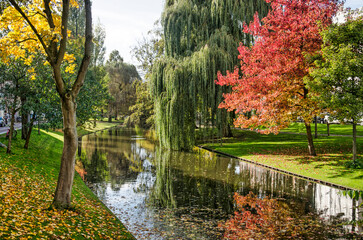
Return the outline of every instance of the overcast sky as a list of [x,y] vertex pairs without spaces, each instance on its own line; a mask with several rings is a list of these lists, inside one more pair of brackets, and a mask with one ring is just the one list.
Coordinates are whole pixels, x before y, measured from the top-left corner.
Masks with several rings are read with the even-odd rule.
[[[99,19],[106,29],[106,39],[105,43],[107,51],[106,52],[106,59],[108,59],[108,55],[112,50],[117,49],[126,62],[138,65],[137,61],[133,58],[130,52],[132,47],[136,45],[138,40],[142,39],[143,36],[146,36],[147,32],[153,28],[154,22],[160,18],[164,3],[164,0],[93,0],[93,20],[95,24]],[[358,8],[363,6],[363,0],[346,0],[345,6],[353,9]]]

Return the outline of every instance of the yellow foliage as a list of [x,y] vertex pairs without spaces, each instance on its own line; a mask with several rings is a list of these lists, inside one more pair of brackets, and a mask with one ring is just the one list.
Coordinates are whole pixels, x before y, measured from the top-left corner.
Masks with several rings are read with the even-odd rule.
[[[22,59],[26,65],[31,65],[33,58],[32,53],[39,53],[45,55],[45,51],[38,38],[32,29],[30,25],[14,7],[10,6],[5,9],[0,17],[0,27],[6,34],[0,38],[0,56],[3,62],[8,63],[9,56],[13,56],[15,59]],[[31,23],[37,30],[47,47],[53,41],[58,43],[61,38],[61,30],[62,20],[61,16],[62,8],[62,1],[56,0],[51,0],[50,6],[52,13],[52,18],[54,22],[55,28],[51,28],[46,18],[44,11],[44,4],[42,0],[34,0],[29,2],[27,6],[22,6],[21,8],[28,18]],[[74,61],[74,56],[71,54],[67,54],[65,60],[70,66],[66,67],[70,71],[76,67],[71,65]],[[78,3],[74,0],[70,0],[71,7],[79,7]],[[71,31],[68,31],[68,35],[70,35]]]

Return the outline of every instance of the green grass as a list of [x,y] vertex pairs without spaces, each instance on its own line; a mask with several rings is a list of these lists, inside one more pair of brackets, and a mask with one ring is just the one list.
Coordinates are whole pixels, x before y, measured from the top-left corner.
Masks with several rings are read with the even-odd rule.
[[[40,136],[34,131],[28,150],[23,149],[24,141],[18,137],[13,141],[12,154],[6,154],[4,148],[0,148],[0,239],[133,239],[132,235],[127,231],[119,220],[104,206],[84,183],[76,172],[72,193],[72,203],[74,210],[65,210],[61,211],[48,209],[52,202],[52,195],[55,190],[59,169],[63,143],[61,133],[55,132],[42,132]],[[2,135],[0,141],[6,145],[6,141]]]
[[[330,134],[335,135],[345,135],[352,136],[353,128],[351,124],[329,124]],[[306,133],[306,129],[304,123],[293,123],[287,128],[282,130],[282,132]],[[327,124],[317,124],[318,126],[318,134],[327,134]],[[363,136],[363,126],[359,125],[357,125],[357,135],[359,136]],[[315,124],[311,125],[312,132],[314,135],[315,131]]]
[[[344,166],[353,159],[351,153],[352,145],[352,138],[348,137],[320,137],[314,140],[314,142],[318,156],[312,157],[308,155],[308,150],[306,136],[302,135],[292,134],[264,135],[249,131],[238,130],[234,132],[236,137],[225,140],[222,146],[218,143],[205,144],[205,146],[236,156],[241,157],[271,166],[298,174],[341,185],[355,189],[363,190],[363,169],[349,169]],[[358,158],[363,162],[363,138],[357,138],[358,150]]]
[[120,125],[120,123],[118,122],[110,122],[112,123],[107,122],[103,122],[97,121],[95,127],[94,125],[89,123],[82,127],[78,127],[77,130],[78,136],[82,136],[90,133],[105,129],[113,127]]

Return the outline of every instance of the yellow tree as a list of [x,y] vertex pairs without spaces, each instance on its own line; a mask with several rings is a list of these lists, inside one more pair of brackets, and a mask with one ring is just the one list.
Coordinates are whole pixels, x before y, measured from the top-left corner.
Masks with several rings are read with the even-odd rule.
[[6,0],[8,6],[3,10],[0,21],[0,27],[2,31],[0,42],[0,53],[4,62],[7,56],[12,56],[16,58],[22,58],[29,63],[34,59],[30,53],[40,51],[46,56],[47,60],[53,71],[53,77],[57,91],[60,97],[63,117],[64,144],[58,181],[52,206],[55,208],[69,208],[71,205],[71,194],[74,176],[75,158],[78,143],[76,125],[76,99],[84,82],[85,77],[91,56],[92,40],[92,25],[91,4],[90,0],[84,0],[85,5],[86,17],[84,52],[83,58],[78,70],[76,78],[71,81],[66,80],[65,74],[74,72],[75,65],[73,63],[74,57],[67,53],[67,40],[70,33],[68,29],[68,23],[70,7],[78,7],[76,0],[35,0],[31,1],[13,0]]

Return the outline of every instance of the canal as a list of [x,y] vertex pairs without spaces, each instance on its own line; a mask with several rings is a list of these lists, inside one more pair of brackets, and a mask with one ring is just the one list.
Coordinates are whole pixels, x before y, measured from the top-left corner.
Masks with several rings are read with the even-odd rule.
[[[78,164],[84,168],[86,183],[98,197],[121,221],[130,232],[138,239],[222,239],[224,230],[218,225],[226,222],[233,214],[235,205],[233,199],[234,191],[244,195],[252,192],[259,198],[269,196],[283,202],[303,216],[309,214],[328,221],[347,221],[358,220],[362,218],[361,209],[357,209],[359,202],[342,195],[340,190],[324,185],[311,182],[295,177],[283,174],[235,159],[220,156],[202,149],[196,149],[191,153],[162,150],[157,146],[143,137],[136,134],[133,130],[121,129],[113,129],[85,136],[79,141]],[[355,226],[347,225],[346,230],[363,231]]]

